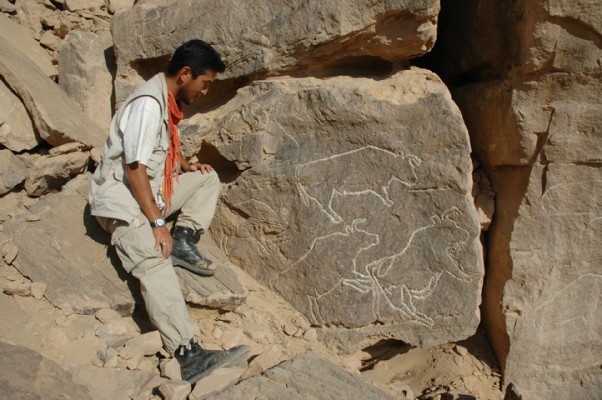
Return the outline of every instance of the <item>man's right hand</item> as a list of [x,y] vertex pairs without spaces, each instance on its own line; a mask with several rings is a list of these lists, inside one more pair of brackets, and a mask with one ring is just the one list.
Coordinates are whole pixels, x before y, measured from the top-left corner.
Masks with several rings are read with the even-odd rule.
[[161,250],[163,257],[167,259],[170,255],[172,251],[173,247],[172,238],[170,233],[166,226],[158,227],[153,228],[153,234],[155,238],[155,250]]
[[[158,208],[151,190],[150,181],[146,171],[146,165],[137,162],[126,165],[125,170],[126,176],[135,198],[139,205],[142,211],[149,221],[153,221],[162,215]],[[155,241],[155,249],[161,251],[164,258],[168,258],[172,251],[172,240],[170,232],[166,226],[152,228]]]

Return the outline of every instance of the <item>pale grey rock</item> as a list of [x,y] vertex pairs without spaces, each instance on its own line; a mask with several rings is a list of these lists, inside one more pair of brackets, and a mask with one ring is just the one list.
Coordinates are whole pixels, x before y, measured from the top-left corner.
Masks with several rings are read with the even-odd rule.
[[69,370],[85,365],[101,364],[100,357],[106,353],[107,347],[105,341],[97,337],[84,337],[80,339],[73,340],[66,344],[61,346],[45,349],[41,353],[46,357],[61,365],[64,369]]
[[[34,32],[27,28],[15,22],[3,14],[0,14],[0,36],[4,37],[16,48],[20,49],[31,62],[41,69],[46,77],[53,77],[57,76],[57,71],[56,67],[52,65],[51,58],[48,53],[40,46],[33,36]],[[5,56],[3,51],[3,59]]]
[[245,369],[243,366],[233,366],[231,367],[223,368],[219,368],[213,371],[208,375],[200,379],[195,385],[188,398],[190,400],[201,400],[211,398],[215,395],[220,393],[237,383]]
[[282,399],[295,400],[309,399],[313,398],[324,400],[355,399],[376,400],[393,400],[395,398],[365,381],[358,375],[352,375],[341,367],[323,358],[311,353],[307,353],[289,361],[285,362],[265,372],[264,374],[247,379],[211,398],[216,399],[258,398],[266,400],[278,400]]
[[182,380],[181,370],[178,361],[174,358],[169,358],[160,363],[159,368],[160,366],[161,376],[167,378],[171,380],[178,381]]
[[55,146],[70,142],[77,141],[82,143],[89,147],[100,147],[104,142],[106,135],[99,127],[84,114],[79,105],[69,98],[59,86],[46,76],[41,69],[31,62],[25,53],[21,49],[4,37],[0,37],[0,52],[4,55],[0,60],[0,74],[9,87],[20,97],[32,119],[35,127],[40,137]]
[[125,348],[130,348],[141,353],[146,356],[153,355],[160,351],[163,346],[162,340],[159,331],[152,331],[133,338],[126,343]]
[[67,372],[54,362],[31,350],[5,341],[0,339],[0,368],[3,372],[0,381],[0,398],[7,399],[69,399],[88,400],[93,399],[85,386],[73,382],[71,374]]
[[[287,3],[262,0],[242,5],[236,0],[221,1],[218,5],[210,1],[187,0],[178,2],[178,7],[147,3],[115,16],[111,27],[117,55],[119,76],[116,87],[117,101],[122,101],[126,97],[130,81],[138,75],[147,76],[165,64],[176,47],[192,38],[200,38],[213,44],[230,66],[223,76],[225,79],[260,74],[320,73],[326,69],[349,71],[350,65],[362,70],[370,70],[376,64],[388,70],[395,63],[425,54],[433,47],[436,36],[436,24],[439,8],[439,0],[411,0],[377,1],[354,0],[299,3]],[[152,63],[143,61],[153,59]],[[123,79],[129,74],[134,76]]]
[[218,212],[212,226],[212,234],[231,260],[279,293],[307,317],[313,326],[333,325],[357,331],[357,340],[348,341],[351,353],[381,337],[394,337],[415,345],[433,345],[471,336],[478,325],[483,268],[477,216],[472,197],[470,146],[462,117],[442,82],[427,70],[411,69],[382,80],[341,77],[324,80],[287,78],[259,81],[242,90],[227,104],[207,117],[215,122],[208,140],[216,145],[222,155],[244,172],[223,193]]
[[13,281],[5,283],[2,288],[3,292],[9,295],[24,296],[29,296],[31,293],[31,282],[23,280]]
[[159,390],[165,400],[186,400],[191,391],[191,384],[185,381],[179,380],[177,381],[165,381],[160,384]]
[[38,144],[39,140],[35,134],[31,120],[25,108],[22,103],[3,82],[0,82],[0,111],[0,143],[8,149],[17,152],[24,150],[30,150]]
[[134,6],[134,4],[135,0],[109,0],[107,1],[108,5],[108,9],[111,14],[115,14],[128,10]]
[[93,399],[97,400],[116,399],[147,399],[151,396],[154,389],[159,386],[163,382],[161,378],[149,372],[143,371],[135,371],[124,369],[102,368],[91,366],[83,366],[73,372],[73,381],[88,388]]
[[65,0],[64,4],[66,10],[72,11],[89,10],[99,9],[105,6],[105,0]]
[[40,44],[44,47],[50,50],[55,51],[60,51],[63,45],[62,39],[56,35],[51,31],[44,31],[40,38]]
[[242,378],[245,379],[259,374],[279,364],[289,358],[284,354],[282,346],[277,344],[273,344],[267,349],[263,352],[255,357],[249,364],[248,368],[244,372]]
[[125,322],[120,318],[116,318],[111,320],[104,324],[95,331],[95,335],[99,337],[116,336],[120,336],[127,335],[128,331]]
[[[10,242],[6,243],[2,246],[2,255],[4,259],[4,260],[7,264],[11,265],[16,258],[18,254],[19,250],[17,246]],[[13,272],[12,276],[13,277],[9,276],[6,277],[10,280],[15,280],[17,279],[12,279],[15,275]],[[17,272],[17,277],[21,278],[20,277]],[[12,269],[8,271],[15,271]]]
[[52,191],[59,190],[67,181],[84,172],[89,159],[89,154],[85,152],[74,152],[72,153],[62,154],[54,156],[44,156],[37,158],[32,168],[29,169],[25,184],[25,189],[30,196],[41,196]]
[[115,311],[115,310],[106,308],[108,309],[104,309],[98,310],[95,314],[96,319],[98,319],[101,323],[105,324],[114,319],[121,318],[120,314]]
[[59,63],[59,83],[68,95],[80,105],[88,117],[96,123],[107,132],[112,118],[112,105],[113,75],[115,71],[115,64],[112,46],[111,32],[103,31],[95,33],[89,32],[72,31],[60,52]]
[[16,186],[22,183],[27,173],[27,169],[26,164],[9,150],[0,150],[0,195],[9,192]]
[[47,288],[47,284],[43,282],[32,282],[31,285],[30,289],[31,291],[31,295],[37,300],[38,300],[42,299],[44,295]]
[[0,0],[0,11],[2,11],[4,13],[13,14],[11,13],[16,13],[17,9],[14,5],[7,0]]

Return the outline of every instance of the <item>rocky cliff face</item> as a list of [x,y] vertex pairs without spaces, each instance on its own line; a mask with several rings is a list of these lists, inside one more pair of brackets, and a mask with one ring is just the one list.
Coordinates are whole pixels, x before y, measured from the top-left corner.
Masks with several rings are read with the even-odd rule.
[[[0,106],[0,144],[2,205],[15,204],[16,195],[22,188],[31,199],[2,216],[4,231],[0,232],[6,271],[15,269],[29,279],[12,279],[6,293],[42,296],[64,313],[97,314],[113,308],[127,318],[135,308],[131,281],[126,281],[107,248],[107,239],[86,210],[86,188],[112,111],[139,84],[164,68],[172,51],[185,40],[199,37],[215,45],[229,66],[203,103],[186,109],[188,118],[181,124],[184,153],[215,165],[225,185],[206,248],[224,266],[214,279],[200,278],[178,271],[188,302],[233,311],[253,301],[236,271],[239,267],[295,308],[295,322],[282,324],[286,336],[305,339],[345,358],[383,339],[396,339],[415,346],[436,346],[471,337],[482,319],[504,370],[504,385],[525,398],[598,398],[600,383],[600,244],[600,94],[601,56],[600,6],[597,2],[551,1],[500,3],[489,0],[445,1],[428,0],[309,2],[138,1],[92,0],[2,2],[0,20]],[[281,384],[311,363],[328,372],[337,367],[307,355],[226,391],[193,392],[190,398],[203,398],[221,392],[221,399],[249,389],[265,397],[284,393]],[[247,323],[245,332],[225,334],[222,346],[249,339],[258,361],[252,370],[264,370],[288,357],[265,346],[271,342],[253,311],[230,319]],[[97,339],[132,334],[112,320],[95,331],[98,358],[94,365],[146,365],[125,350],[113,355],[127,340]],[[75,381],[87,385],[98,371],[80,368]],[[362,383],[354,383],[376,399],[389,396]],[[178,388],[164,382],[166,396]],[[143,388],[162,383],[148,378]],[[302,398],[316,393],[297,391]],[[333,398],[349,395],[342,389]]]

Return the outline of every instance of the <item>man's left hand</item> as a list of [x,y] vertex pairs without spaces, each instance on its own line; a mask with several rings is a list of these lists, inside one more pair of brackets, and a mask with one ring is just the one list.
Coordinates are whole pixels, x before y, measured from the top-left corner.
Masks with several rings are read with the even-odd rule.
[[204,173],[208,173],[213,171],[213,167],[212,169],[211,165],[198,163],[197,163],[193,164],[190,164],[190,171],[194,172],[195,171],[199,171],[204,174]]

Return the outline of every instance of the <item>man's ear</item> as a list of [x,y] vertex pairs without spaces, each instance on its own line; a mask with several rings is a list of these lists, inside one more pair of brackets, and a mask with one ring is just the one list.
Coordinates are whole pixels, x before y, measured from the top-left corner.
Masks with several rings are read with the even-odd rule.
[[191,79],[192,79],[192,71],[190,67],[188,66],[184,66],[179,70],[178,75],[178,79],[179,83],[184,83]]

